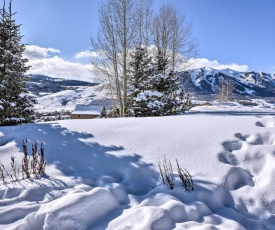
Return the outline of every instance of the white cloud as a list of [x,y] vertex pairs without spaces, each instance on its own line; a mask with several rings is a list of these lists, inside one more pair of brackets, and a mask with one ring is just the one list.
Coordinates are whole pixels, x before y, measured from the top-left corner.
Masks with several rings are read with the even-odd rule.
[[77,59],[88,58],[90,55],[90,51],[83,51],[78,53],[73,57]]
[[78,53],[74,56],[74,58],[79,59],[83,59],[83,58],[87,59],[93,56],[96,57],[100,54],[100,52],[88,51],[82,51]]
[[48,52],[55,53],[61,53],[61,51],[57,49],[51,48],[47,48]]
[[[178,63],[179,68],[183,70],[194,69],[198,68],[207,67],[219,70],[228,68],[236,71],[245,72],[249,71],[249,69],[248,65],[246,65],[242,64],[242,65],[234,63],[228,64],[222,64],[220,63],[216,60],[210,60],[206,58],[192,58],[183,64]],[[157,49],[157,47],[153,45],[152,44],[149,48],[148,46],[149,54],[151,54],[156,55]],[[182,60],[187,60],[180,54],[178,54],[179,56]]]
[[61,53],[61,51],[57,49],[51,48],[43,48],[38,46],[32,45],[26,45],[26,49],[24,53],[24,57],[25,57],[31,60],[36,59],[46,58],[50,56],[49,53]]
[[87,81],[91,81],[91,74],[89,71],[89,65],[83,65],[79,63],[70,62],[63,59],[57,56],[54,56],[54,57],[38,59],[29,60],[29,64],[33,67],[29,70],[29,74],[42,74],[47,76],[54,77],[69,79],[82,80]]
[[60,57],[56,55],[52,57],[48,53],[61,53],[61,51],[57,49],[51,48],[45,48],[37,46],[31,45],[27,45],[25,50],[24,57],[29,59],[28,65],[32,66],[31,67],[27,74],[40,74],[52,77],[80,80],[88,81],[92,80],[91,74],[89,70],[90,66],[79,63],[67,61]]
[[217,69],[219,70],[228,68],[237,71],[244,72],[249,71],[249,69],[248,65],[242,65],[234,63],[228,64],[222,64],[220,63],[216,60],[211,60],[204,58],[195,58],[197,59],[192,58],[188,60],[187,64],[186,64],[181,68],[190,69],[194,69],[198,68],[207,67]]
[[[32,67],[30,69],[28,73],[31,74],[41,74],[53,77],[71,79],[81,80],[88,81],[92,81],[92,76],[90,72],[91,65],[87,64],[87,65],[76,62],[67,61],[62,58],[58,56],[51,57],[48,53],[61,53],[61,51],[57,49],[51,48],[45,48],[37,46],[32,45],[28,45],[24,54],[25,57],[29,59],[29,63]],[[211,60],[204,58],[199,58],[195,59],[189,59],[189,61],[180,67],[187,69],[191,69],[204,67],[208,67],[218,69],[222,69],[229,68],[238,71],[244,72],[249,70],[248,65],[241,65],[233,63],[231,64],[222,64],[215,60]],[[77,59],[87,58],[93,55],[100,55],[96,52],[84,51],[77,53],[74,57]]]

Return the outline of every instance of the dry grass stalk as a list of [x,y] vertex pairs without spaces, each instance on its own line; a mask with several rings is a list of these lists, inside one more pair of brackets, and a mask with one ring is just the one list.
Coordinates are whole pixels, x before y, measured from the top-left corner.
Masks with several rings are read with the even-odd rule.
[[172,165],[169,159],[168,163],[164,155],[164,159],[161,165],[160,161],[158,165],[160,172],[163,184],[168,186],[171,190],[174,188],[174,178]]
[[178,175],[179,173],[179,178],[181,179],[183,187],[186,189],[184,190],[188,192],[194,190],[194,187],[192,178],[189,172],[185,169],[184,170],[180,167],[178,162],[176,158],[177,167]]
[[[28,155],[27,140],[23,140],[23,145],[22,143],[23,151],[22,164],[21,166],[22,180],[27,179],[33,177],[37,177],[41,175],[45,174],[46,163],[45,159],[45,155],[43,143],[41,143],[40,151],[38,154],[38,150],[37,143],[35,140],[35,144],[32,145],[32,155],[30,156]],[[12,182],[19,182],[20,180],[19,176],[20,174],[20,167],[18,167],[14,156],[11,156],[11,167],[13,174],[13,175],[8,173],[4,165],[0,162],[0,178],[5,186],[7,183],[6,178],[9,178],[9,183]]]

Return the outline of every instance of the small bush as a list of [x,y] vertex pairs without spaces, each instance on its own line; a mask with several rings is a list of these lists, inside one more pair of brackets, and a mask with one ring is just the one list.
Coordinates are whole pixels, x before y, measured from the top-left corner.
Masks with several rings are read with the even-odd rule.
[[[171,190],[174,189],[175,186],[174,181],[173,168],[171,163],[169,159],[168,162],[164,155],[164,158],[162,163],[160,162],[159,161],[158,166],[160,173],[161,178],[164,185],[168,186]],[[192,177],[189,172],[185,169],[184,170],[180,167],[178,162],[176,158],[177,170],[178,174],[180,179],[181,179],[183,187],[185,188],[185,191],[189,192],[194,190],[194,186],[193,182]]]

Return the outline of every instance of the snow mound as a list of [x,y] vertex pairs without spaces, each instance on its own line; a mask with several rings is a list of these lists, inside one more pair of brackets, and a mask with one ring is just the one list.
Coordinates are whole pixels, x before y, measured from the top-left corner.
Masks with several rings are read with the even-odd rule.
[[32,213],[26,217],[22,223],[18,227],[18,229],[38,229],[42,227],[46,230],[58,229],[62,230],[71,229],[73,225],[75,229],[86,229],[100,221],[117,208],[119,204],[113,195],[108,190],[101,188],[96,188],[88,192],[81,190],[81,189],[69,192],[61,198],[54,201],[49,204],[43,205],[36,213]]

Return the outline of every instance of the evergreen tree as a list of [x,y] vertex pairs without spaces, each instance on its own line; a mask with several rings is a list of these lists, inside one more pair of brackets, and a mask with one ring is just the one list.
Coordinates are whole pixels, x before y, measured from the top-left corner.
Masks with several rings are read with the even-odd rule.
[[183,106],[184,100],[181,100],[180,95],[183,91],[182,85],[179,77],[174,71],[170,71],[170,72],[171,73],[167,74],[166,73],[168,69],[168,62],[166,57],[165,59],[161,51],[159,51],[155,58],[154,63],[154,75],[150,76],[151,80],[152,89],[161,93],[162,93],[162,98],[161,96],[160,100],[163,106],[160,112],[160,115],[168,115],[183,112]]
[[181,101],[179,96],[181,91],[183,91],[179,77],[175,73],[171,71],[168,75],[160,74],[156,74],[150,77],[151,80],[152,90],[156,91],[162,94],[162,95],[159,99],[162,105],[159,115],[166,115],[175,114],[183,111],[180,108],[183,102]]
[[148,113],[147,102],[141,99],[141,97],[145,98],[144,96],[146,90],[150,89],[150,82],[148,76],[152,75],[153,71],[153,67],[151,57],[149,57],[146,51],[143,47],[139,46],[130,54],[131,59],[129,63],[129,67],[128,71],[129,77],[129,88],[127,102],[127,116],[140,116]]
[[169,74],[165,74],[167,67],[167,61],[160,52],[156,55],[155,59],[149,58],[145,50],[145,49],[138,47],[131,53],[131,59],[129,63],[130,69],[129,68],[130,83],[128,95],[128,103],[127,116],[160,116],[181,113],[185,111],[188,106],[187,100],[190,100],[185,96],[179,76],[175,72],[171,71]]
[[136,47],[136,48],[130,55],[131,60],[129,63],[130,68],[129,68],[128,72],[130,76],[129,75],[129,80],[133,88],[142,90],[143,92],[147,87],[148,89],[148,76],[149,76],[153,73],[151,56],[149,58],[147,52],[143,47],[139,46],[141,47]]
[[0,11],[0,125],[7,124],[11,124],[25,122],[29,122],[33,114],[32,108],[33,102],[27,98],[27,94],[26,83],[28,79],[26,73],[30,68],[27,64],[28,60],[22,57],[25,49],[25,45],[21,43],[22,36],[20,34],[20,25],[16,24],[13,18],[14,15],[11,10],[11,1],[7,10],[4,2],[3,7]]
[[168,59],[164,57],[163,53],[159,50],[158,53],[155,58],[155,73],[158,74],[165,74],[167,70],[168,63]]

